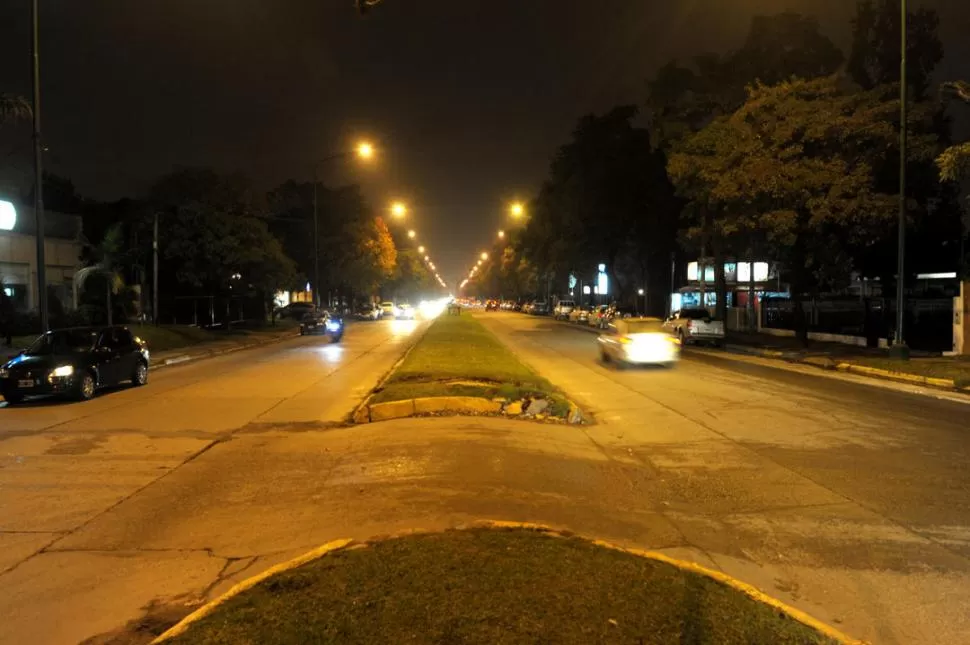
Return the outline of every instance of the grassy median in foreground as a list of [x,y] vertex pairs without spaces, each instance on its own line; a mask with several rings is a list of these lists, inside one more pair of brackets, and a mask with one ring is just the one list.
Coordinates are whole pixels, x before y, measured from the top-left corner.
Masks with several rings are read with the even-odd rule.
[[459,316],[441,315],[369,402],[373,403],[439,396],[474,396],[487,398],[502,397],[509,400],[528,398],[551,398],[557,408],[568,407],[553,385],[527,367],[490,332],[467,312]]
[[343,644],[410,643],[520,644],[549,643],[584,645],[593,643],[798,644],[834,642],[801,623],[717,581],[653,560],[599,546],[577,538],[563,538],[523,529],[477,529],[395,538],[354,549],[338,551],[296,569],[272,577],[228,601],[170,642],[214,645],[244,643],[339,643]]

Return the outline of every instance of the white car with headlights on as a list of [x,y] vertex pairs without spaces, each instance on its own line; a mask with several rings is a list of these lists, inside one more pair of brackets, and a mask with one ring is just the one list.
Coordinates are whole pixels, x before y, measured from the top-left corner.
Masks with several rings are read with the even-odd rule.
[[679,359],[681,347],[680,339],[665,328],[663,320],[654,318],[628,318],[615,320],[604,333],[598,337],[601,359],[606,363],[613,363],[618,366],[633,365],[656,365],[671,366]]

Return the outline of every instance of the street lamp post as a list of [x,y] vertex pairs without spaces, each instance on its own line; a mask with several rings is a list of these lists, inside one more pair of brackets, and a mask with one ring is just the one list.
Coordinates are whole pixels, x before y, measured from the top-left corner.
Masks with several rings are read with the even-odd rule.
[[344,151],[326,157],[315,162],[313,168],[313,214],[314,236],[314,277],[313,290],[315,303],[318,308],[321,304],[320,297],[321,288],[319,262],[319,225],[318,200],[319,168],[324,164],[348,156],[353,153],[363,160],[370,160],[374,154],[374,147],[369,142],[360,142],[353,151]]
[[43,202],[43,177],[41,128],[39,40],[39,0],[32,0],[31,8],[32,28],[32,113],[35,183],[34,205],[36,226],[36,247],[38,306],[40,314],[41,333],[49,330],[49,313],[46,278],[45,235],[45,218]]
[[892,350],[895,357],[907,360],[909,352],[903,338],[904,306],[906,225],[906,155],[907,133],[907,72],[906,68],[907,58],[907,0],[901,0],[901,24],[900,41],[901,45],[900,62],[900,118],[899,159],[899,195],[897,269],[896,324]]

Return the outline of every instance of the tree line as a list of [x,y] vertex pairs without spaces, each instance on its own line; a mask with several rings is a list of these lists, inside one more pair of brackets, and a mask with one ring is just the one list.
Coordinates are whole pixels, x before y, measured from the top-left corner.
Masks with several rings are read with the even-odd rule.
[[[725,54],[701,54],[688,61],[670,61],[648,79],[646,101],[580,118],[567,144],[556,150],[547,177],[530,203],[527,224],[507,235],[508,244],[465,287],[483,294],[521,297],[564,292],[570,275],[592,277],[598,264],[606,264],[617,301],[632,301],[645,288],[649,312],[662,314],[670,288],[672,267],[703,256],[715,268],[729,260],[774,262],[794,294],[818,294],[845,289],[852,273],[880,279],[885,288],[895,284],[899,167],[899,121],[900,9],[898,0],[858,0],[852,24],[851,48],[847,56],[821,31],[816,18],[791,12],[755,17],[741,46]],[[948,101],[970,102],[970,85],[953,81],[936,89],[932,75],[943,56],[936,11],[924,7],[908,13],[908,147],[906,152],[908,265],[912,270],[969,266],[958,186],[970,168],[970,143],[953,144]],[[723,317],[727,301],[724,272],[715,270],[716,306]]]
[[[175,315],[171,310],[175,298],[234,298],[246,301],[248,317],[265,317],[273,313],[276,292],[318,290],[324,304],[331,300],[350,305],[381,296],[406,300],[437,291],[438,285],[432,273],[401,232],[390,228],[368,203],[357,185],[330,187],[317,184],[318,226],[314,227],[314,184],[290,180],[267,192],[258,191],[246,176],[203,168],[179,168],[159,178],[143,198],[104,202],[87,199],[78,194],[69,180],[49,174],[45,176],[45,209],[82,216],[82,250],[75,285],[80,311],[63,311],[52,298],[52,323],[56,325],[111,319],[116,322],[143,316],[150,319],[154,226],[158,219],[160,320],[168,321]],[[314,284],[315,248],[319,247],[320,285]]]

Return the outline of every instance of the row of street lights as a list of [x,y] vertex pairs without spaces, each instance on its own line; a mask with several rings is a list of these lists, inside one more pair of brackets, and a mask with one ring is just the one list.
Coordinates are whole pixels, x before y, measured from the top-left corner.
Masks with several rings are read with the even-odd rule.
[[[443,289],[448,287],[437,271],[435,263],[431,260],[428,249],[423,245],[418,245],[416,250],[423,260],[433,275],[435,279]],[[402,201],[395,201],[390,204],[389,210],[393,218],[399,221],[404,220],[407,216],[409,211],[407,205]],[[417,236],[417,231],[410,227],[407,231],[407,236],[411,241],[416,240]]]
[[[489,259],[489,255],[487,251],[481,251],[475,265],[473,265],[469,272],[467,277],[460,283],[459,289],[464,288],[477,274],[478,270],[482,267],[483,263]],[[521,220],[526,214],[524,203],[518,201],[514,201],[508,205],[507,210],[510,217],[515,220]],[[497,238],[500,243],[506,239],[506,231],[500,228],[497,232]]]

